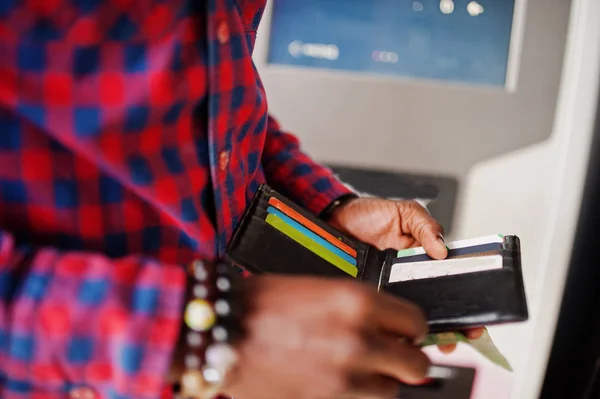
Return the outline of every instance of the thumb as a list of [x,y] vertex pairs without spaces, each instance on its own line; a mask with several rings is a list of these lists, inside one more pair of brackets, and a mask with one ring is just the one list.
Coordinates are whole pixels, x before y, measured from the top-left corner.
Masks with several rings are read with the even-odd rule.
[[428,255],[435,259],[439,260],[447,258],[448,252],[440,226],[439,230],[433,228],[427,229],[423,233],[418,239]]
[[400,204],[399,208],[403,224],[403,231],[409,234],[421,244],[428,255],[435,259],[445,259],[448,253],[443,236],[443,227],[433,219],[426,209],[417,203],[412,201],[408,203]]

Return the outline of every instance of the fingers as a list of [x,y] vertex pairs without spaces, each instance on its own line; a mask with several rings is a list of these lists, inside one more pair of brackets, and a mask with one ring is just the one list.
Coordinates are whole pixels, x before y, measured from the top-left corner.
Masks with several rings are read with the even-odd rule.
[[465,335],[470,339],[472,340],[481,338],[485,331],[485,328],[481,327],[483,328],[478,328],[472,329],[465,331]]
[[449,354],[455,351],[457,347],[457,344],[451,344],[447,345],[439,345],[438,348],[440,351],[441,352],[445,354]]
[[423,247],[429,256],[435,259],[444,259],[447,255],[447,249],[443,237],[443,227],[428,213],[426,209],[414,201],[401,201],[398,205],[402,221],[402,231],[413,236]]
[[[463,333],[468,339],[473,340],[480,338],[484,334],[485,328],[481,328],[476,328],[468,330],[463,331]],[[450,344],[448,345],[439,345],[438,348],[442,353],[446,354],[450,354],[454,352],[457,348],[457,344]]]
[[410,341],[419,344],[425,339],[428,332],[428,324],[424,312],[414,304],[382,293],[376,293],[377,297],[377,304],[373,310],[373,325],[377,326],[380,330],[393,336],[406,338]]
[[371,340],[371,349],[367,356],[365,364],[369,367],[369,372],[386,375],[400,381],[410,384],[417,384],[421,383],[426,379],[428,370],[431,364],[429,359],[420,348],[406,343],[401,340],[382,335],[378,335]]
[[380,292],[367,285],[361,285],[354,282],[346,282],[334,290],[330,289],[328,298],[335,298],[336,314],[352,326],[362,329],[367,327],[374,330],[389,334],[395,337],[403,337],[412,342],[425,340],[428,329],[428,324],[424,312],[416,305],[408,301]]

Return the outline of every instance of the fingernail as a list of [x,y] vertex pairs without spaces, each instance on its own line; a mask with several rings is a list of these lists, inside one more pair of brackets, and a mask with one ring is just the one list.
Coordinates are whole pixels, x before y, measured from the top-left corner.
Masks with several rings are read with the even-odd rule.
[[444,237],[442,233],[438,233],[438,240],[442,242],[445,246],[445,241]]
[[416,386],[422,386],[431,384],[436,381],[434,380],[436,379],[428,378],[424,378],[424,379],[414,384]]

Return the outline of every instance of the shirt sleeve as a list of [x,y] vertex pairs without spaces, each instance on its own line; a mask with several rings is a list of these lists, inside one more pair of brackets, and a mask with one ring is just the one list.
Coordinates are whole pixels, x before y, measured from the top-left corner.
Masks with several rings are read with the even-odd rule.
[[18,244],[11,234],[0,230],[0,397],[7,399],[67,397],[75,389],[91,390],[97,398],[139,398],[158,399],[170,367],[172,355],[180,329],[185,287],[185,271],[180,266],[159,264],[151,259],[139,257],[111,259],[99,254],[63,252],[50,248],[33,248]]
[[291,134],[282,131],[278,123],[273,117],[269,116],[265,145],[262,160],[267,182],[271,187],[293,200],[315,214],[319,214],[338,198],[352,193],[352,191],[339,181],[334,175],[331,170],[317,163],[301,150],[298,139]]

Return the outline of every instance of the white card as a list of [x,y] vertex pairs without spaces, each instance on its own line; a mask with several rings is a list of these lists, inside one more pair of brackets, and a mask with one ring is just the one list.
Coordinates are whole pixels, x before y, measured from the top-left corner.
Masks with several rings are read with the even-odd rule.
[[445,276],[471,273],[498,269],[502,269],[503,259],[501,255],[490,255],[492,256],[471,257],[440,260],[436,260],[408,263],[397,263],[392,266],[389,281],[389,283],[441,277]]

